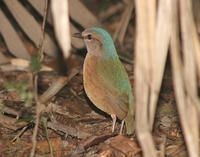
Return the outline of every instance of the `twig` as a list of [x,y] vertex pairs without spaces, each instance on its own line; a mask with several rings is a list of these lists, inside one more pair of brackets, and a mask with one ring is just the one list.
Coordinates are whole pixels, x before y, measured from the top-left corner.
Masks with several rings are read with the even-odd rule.
[[123,42],[123,41],[127,27],[130,19],[133,8],[133,6],[134,6],[132,1],[128,0],[130,1],[127,3],[129,3],[126,7],[125,11],[124,11],[120,21],[116,30],[113,36],[114,43],[118,39],[121,45]]
[[47,117],[42,117],[41,121],[42,121],[43,128],[46,136],[49,147],[50,152],[51,156],[52,157],[53,157],[53,149],[50,142],[49,135],[47,129]]
[[43,60],[44,54],[43,48],[44,48],[45,33],[45,26],[47,17],[48,9],[48,0],[46,0],[45,3],[44,13],[43,17],[42,30],[43,34],[42,32],[42,36],[39,47],[39,55],[38,53],[40,62]]
[[[32,144],[33,144],[31,152],[30,157],[34,157],[35,153],[35,152],[37,141],[36,137],[37,137],[38,128],[39,124],[41,109],[41,105],[38,98],[38,72],[34,72],[36,73],[33,73],[33,80],[34,96],[36,104],[36,116],[35,125],[32,138]],[[46,0],[45,3],[45,7],[43,19],[42,28],[42,33],[43,31],[39,47],[39,52],[38,50],[39,54],[38,55],[40,63],[43,59],[43,51],[45,35],[45,25],[47,16],[48,4],[48,0]]]
[[33,75],[34,89],[34,93],[36,104],[36,116],[35,125],[32,138],[32,146],[33,144],[31,152],[30,157],[34,157],[36,145],[37,144],[37,140],[36,139],[38,130],[40,113],[40,104],[38,100],[37,85],[38,76],[37,73],[34,77]]
[[119,34],[118,39],[119,43],[122,45],[124,40],[125,34],[126,33],[129,22],[130,21],[134,6],[133,2],[131,1],[130,0],[129,5],[127,9],[126,17],[124,21],[123,25]]
[[[21,113],[20,112],[15,110],[15,109],[5,106],[3,108],[3,112],[4,114],[7,113],[11,115],[16,116],[16,119],[19,119]],[[2,99],[1,98],[1,100],[2,100]],[[7,100],[7,99],[6,98],[6,100]],[[15,101],[15,100],[14,99],[14,101]]]
[[29,126],[29,124],[25,126],[24,126],[20,132],[12,139],[12,142],[16,141],[17,138],[21,137],[24,132],[26,131]]

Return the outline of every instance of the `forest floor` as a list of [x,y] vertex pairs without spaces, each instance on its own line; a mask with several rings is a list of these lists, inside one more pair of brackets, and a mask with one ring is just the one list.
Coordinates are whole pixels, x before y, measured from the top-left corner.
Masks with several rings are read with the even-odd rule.
[[[133,156],[137,157],[142,156],[142,150],[137,140],[135,132],[132,136],[126,136],[124,130],[123,135],[119,135],[120,121],[117,121],[115,132],[111,134],[112,121],[109,115],[101,111],[92,104],[85,93],[83,85],[83,75],[81,70],[78,74],[71,79],[67,85],[48,101],[45,105],[49,107],[49,112],[43,113],[42,117],[47,118],[47,132],[46,133],[42,124],[40,123],[37,137],[36,156],[50,156],[49,146],[47,142],[47,133],[53,150],[54,157],[65,156],[69,157],[74,156],[78,157],[81,156],[87,157],[98,156],[106,157],[114,156],[118,157]],[[10,71],[4,72],[0,71],[0,111],[3,111],[0,116],[0,156],[4,157],[9,156],[29,156],[32,146],[32,138],[34,125],[35,105],[33,101],[33,106],[25,107],[24,102],[19,95],[16,90],[8,90],[5,86],[6,82],[9,83],[13,82],[17,84],[25,81],[29,77],[29,73],[22,71]],[[161,92],[159,98],[153,133],[154,140],[159,156],[174,157],[186,157],[187,154],[177,112],[172,81],[170,63],[168,60],[167,64]],[[134,63],[133,55],[134,51],[134,15],[130,21],[124,41],[122,46],[116,45],[118,52],[126,57]],[[41,94],[55,81],[59,74],[55,72],[39,72],[38,84],[39,92]],[[117,26],[117,22],[120,18],[120,13],[103,22],[104,27],[112,34]],[[97,17],[107,6],[98,1],[100,8],[95,5],[95,1],[88,0],[84,3]],[[127,71],[134,89],[134,83],[133,64],[122,61]],[[84,56],[78,50],[74,50],[73,54],[78,65],[83,66]],[[3,53],[4,48],[0,45],[0,49]]]

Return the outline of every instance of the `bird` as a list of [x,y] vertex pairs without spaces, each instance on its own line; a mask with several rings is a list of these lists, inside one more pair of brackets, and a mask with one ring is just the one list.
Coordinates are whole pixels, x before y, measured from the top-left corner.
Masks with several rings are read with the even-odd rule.
[[96,107],[110,115],[113,121],[112,126],[112,132],[114,132],[116,122],[117,118],[121,120],[120,135],[123,132],[124,122],[126,127],[126,134],[133,134],[134,130],[134,107],[132,90],[129,78],[127,73],[123,65],[120,60],[118,55],[113,41],[111,36],[105,29],[98,27],[93,27],[85,29],[82,33],[74,33],[73,36],[79,38],[83,39],[86,46],[87,52],[83,65],[83,83],[85,91],[88,97],[91,101]]

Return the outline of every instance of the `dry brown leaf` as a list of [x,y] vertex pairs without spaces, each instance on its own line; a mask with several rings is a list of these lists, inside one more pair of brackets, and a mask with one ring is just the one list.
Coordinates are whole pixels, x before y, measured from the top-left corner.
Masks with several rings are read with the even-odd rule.
[[112,148],[108,148],[104,150],[99,154],[98,153],[97,157],[128,157],[120,151]]
[[1,9],[0,10],[0,20],[1,18],[0,27],[0,31],[5,41],[9,51],[15,56],[18,57],[26,59],[30,59],[30,56],[27,51],[18,35],[13,27],[10,23],[9,21]]
[[[28,36],[36,45],[39,48],[40,40],[42,33],[41,27],[35,19],[22,5],[19,1],[14,0],[10,0],[8,1],[4,1],[8,8],[11,12],[14,17],[20,26],[23,30]],[[48,34],[45,34],[44,51],[50,56],[57,56],[57,48],[55,44]]]
[[88,10],[86,6],[85,6],[78,0],[69,0],[69,6],[70,4],[69,13],[71,18],[75,21],[81,25],[85,28],[97,26],[100,26],[100,23],[96,17]]
[[179,143],[175,142],[174,145],[171,145],[167,146],[165,152],[166,150],[166,155],[169,156],[173,156],[178,153],[184,150],[185,148],[184,144],[183,143]]
[[140,152],[141,152],[141,148],[135,143],[137,142],[135,142],[129,138],[121,135],[114,137],[111,139],[110,138],[110,143],[111,147],[115,148],[115,149],[119,150],[125,154],[133,154],[131,155],[135,154],[134,155]]
[[[62,151],[62,147],[63,147],[62,141],[60,137],[56,137],[58,138],[50,138],[50,143],[52,147],[54,156],[56,157],[57,155],[57,157],[61,156],[62,152],[60,151]],[[38,141],[36,148],[36,150],[39,154],[43,155],[48,153],[50,152],[49,148],[49,144],[48,144],[47,140],[40,140],[42,141]]]
[[85,139],[80,142],[79,147],[82,148],[86,149],[94,145],[96,145],[104,141],[110,137],[115,136],[113,134],[111,135],[107,135],[95,136],[91,136]]

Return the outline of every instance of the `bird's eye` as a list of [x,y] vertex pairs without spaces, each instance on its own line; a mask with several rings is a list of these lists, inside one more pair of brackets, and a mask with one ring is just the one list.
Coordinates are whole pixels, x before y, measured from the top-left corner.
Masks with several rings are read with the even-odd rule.
[[90,40],[92,39],[92,35],[90,34],[86,37]]

